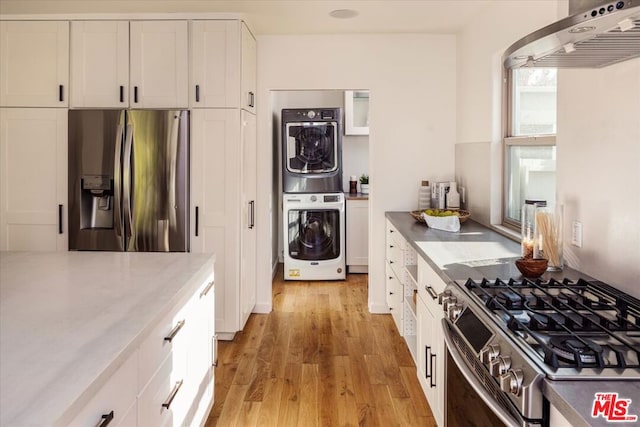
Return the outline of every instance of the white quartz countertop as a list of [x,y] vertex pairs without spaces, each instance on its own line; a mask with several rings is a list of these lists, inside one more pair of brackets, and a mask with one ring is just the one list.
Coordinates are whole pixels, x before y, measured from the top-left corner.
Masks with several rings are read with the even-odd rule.
[[0,252],[0,426],[22,427],[56,425],[71,409],[78,410],[127,357],[133,353],[144,337],[161,318],[164,312],[191,294],[212,274],[215,258],[213,254],[163,253],[70,252],[64,253]]

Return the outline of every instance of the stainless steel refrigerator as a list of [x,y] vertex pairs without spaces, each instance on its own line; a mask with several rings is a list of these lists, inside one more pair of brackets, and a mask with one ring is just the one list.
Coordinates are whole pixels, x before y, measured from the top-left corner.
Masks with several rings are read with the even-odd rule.
[[189,250],[189,186],[188,177],[189,145],[188,112],[175,110],[69,110],[69,212],[69,250],[84,250],[166,252],[184,252]]

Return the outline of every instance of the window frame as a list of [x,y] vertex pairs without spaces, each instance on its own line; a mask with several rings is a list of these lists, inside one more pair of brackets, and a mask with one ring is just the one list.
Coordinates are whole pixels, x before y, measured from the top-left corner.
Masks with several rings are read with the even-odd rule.
[[509,192],[510,163],[509,148],[513,146],[556,146],[557,151],[556,134],[547,134],[519,136],[513,136],[514,112],[514,86],[513,81],[514,69],[508,69],[503,67],[503,76],[502,80],[504,85],[502,105],[503,125],[502,152],[502,187],[501,210],[502,225],[515,231],[520,232],[521,222],[507,217],[508,196]]

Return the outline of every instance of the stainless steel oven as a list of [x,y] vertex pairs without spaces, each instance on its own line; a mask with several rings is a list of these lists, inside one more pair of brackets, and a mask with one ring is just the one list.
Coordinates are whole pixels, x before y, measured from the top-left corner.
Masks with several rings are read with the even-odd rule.
[[446,348],[445,426],[471,425],[548,426],[550,422],[550,406],[543,394],[543,383],[567,380],[612,381],[640,381],[640,301],[599,281],[552,279],[546,281],[521,279],[468,281],[449,284],[439,299],[446,314],[442,324]]

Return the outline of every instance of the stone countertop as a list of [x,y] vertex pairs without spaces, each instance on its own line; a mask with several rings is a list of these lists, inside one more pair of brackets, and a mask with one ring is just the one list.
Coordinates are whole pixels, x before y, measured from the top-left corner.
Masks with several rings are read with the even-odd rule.
[[[472,220],[468,220],[462,224],[459,232],[455,233],[432,229],[417,221],[407,212],[386,212],[386,217],[406,239],[423,259],[427,262],[446,283],[471,278],[475,280],[485,278],[493,279],[522,278],[514,262],[520,255],[520,244]],[[544,383],[543,392],[545,396],[573,426],[610,425],[602,418],[595,419],[590,417],[595,392],[618,392],[620,398],[632,398],[631,414],[640,416],[640,381],[555,381],[546,379]],[[570,268],[566,267],[561,272],[551,273],[547,272],[542,276],[542,280],[568,278],[574,280],[580,278],[592,280],[593,278]]]
[[369,198],[369,194],[357,193],[355,194],[347,192],[344,192],[345,201],[346,200],[368,200]]
[[90,397],[88,390],[96,391],[134,351],[147,334],[170,308],[193,294],[212,272],[215,258],[212,254],[164,253],[69,252],[51,253],[20,252],[0,252],[0,426],[36,426],[53,425],[85,405]]

